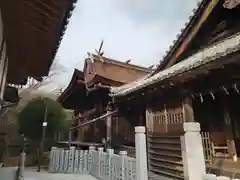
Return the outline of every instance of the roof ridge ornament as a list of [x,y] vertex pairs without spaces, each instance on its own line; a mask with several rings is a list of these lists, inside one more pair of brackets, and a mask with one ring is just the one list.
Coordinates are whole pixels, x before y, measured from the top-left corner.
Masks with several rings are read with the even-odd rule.
[[92,63],[94,62],[94,58],[92,53],[88,52],[87,53],[88,57]]
[[240,4],[240,0],[224,0],[223,7],[227,9],[232,9],[236,7]]
[[104,63],[104,58],[103,57],[104,51],[102,51],[102,47],[103,47],[104,40],[102,40],[100,46],[98,50],[96,48],[95,51],[97,54],[97,55],[102,63]]

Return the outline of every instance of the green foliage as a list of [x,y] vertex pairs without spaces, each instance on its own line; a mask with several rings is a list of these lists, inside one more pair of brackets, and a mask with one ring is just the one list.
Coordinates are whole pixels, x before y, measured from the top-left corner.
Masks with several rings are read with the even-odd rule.
[[39,142],[41,139],[43,127],[42,128],[43,121],[44,123],[45,114],[47,114],[46,119],[48,123],[46,129],[46,138],[51,139],[53,139],[54,135],[54,133],[61,132],[64,128],[66,119],[66,115],[61,105],[55,101],[49,98],[45,98],[39,97],[30,101],[20,113],[19,112],[18,119],[20,131],[24,133],[25,136],[34,141]]

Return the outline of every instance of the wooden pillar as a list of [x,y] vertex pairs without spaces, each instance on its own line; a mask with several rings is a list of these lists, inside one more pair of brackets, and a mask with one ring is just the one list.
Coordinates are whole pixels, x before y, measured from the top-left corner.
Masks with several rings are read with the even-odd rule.
[[[80,127],[82,128],[78,128],[77,131],[77,141],[84,141],[84,128],[86,127]],[[78,125],[84,121],[84,117],[82,113],[79,113],[78,118],[78,124],[76,125]]]
[[187,97],[182,101],[183,115],[184,122],[192,122],[196,121],[194,119],[194,113],[192,103],[192,99],[189,97]]
[[5,61],[3,69],[3,73],[1,79],[2,77],[1,86],[1,91],[0,96],[2,100],[4,95],[6,85],[6,81],[8,69],[8,59],[6,56]]
[[7,54],[7,46],[5,41],[3,44],[2,42],[2,46],[4,47],[1,47],[2,49],[1,48],[2,52],[0,54],[0,98],[3,99],[3,96],[5,88],[6,80],[8,64],[7,61],[8,63]]
[[225,97],[224,96],[222,103],[224,115],[224,130],[226,134],[226,138],[227,142],[228,152],[230,156],[231,158],[232,156],[233,161],[236,162],[237,160],[237,154],[235,144],[234,136],[233,134],[232,121],[229,114],[228,107],[229,109],[228,103],[228,99]]
[[[106,122],[106,138],[107,148],[111,148],[112,132],[112,115],[108,116],[107,115]],[[112,110],[112,104],[110,103],[108,103],[107,108],[107,113],[108,113],[112,112],[113,108]]]
[[147,132],[153,132],[153,119],[152,112],[150,108],[146,108],[145,112],[146,114],[146,124]]

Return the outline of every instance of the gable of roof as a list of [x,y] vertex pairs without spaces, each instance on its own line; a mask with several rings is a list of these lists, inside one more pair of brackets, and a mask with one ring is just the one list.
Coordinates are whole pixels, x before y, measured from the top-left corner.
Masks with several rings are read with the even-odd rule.
[[66,89],[61,93],[57,100],[59,102],[66,108],[69,108],[70,105],[65,105],[65,103],[64,103],[67,98],[71,95],[76,88],[81,86],[83,90],[84,89],[85,89],[84,79],[84,75],[83,72],[77,69],[74,69],[74,72],[72,76],[71,80],[68,85]]
[[101,60],[98,55],[92,54],[92,59],[89,58],[85,59],[84,71],[86,84],[91,83],[98,76],[98,80],[102,78],[106,80],[117,82],[121,84],[125,84],[133,81],[151,72],[151,70],[150,69],[135,65],[119,61],[105,57],[101,57],[103,58]]
[[158,72],[163,69],[167,68],[171,66],[175,63],[177,59],[183,52],[194,38],[197,33],[201,27],[205,22],[209,16],[216,5],[218,4],[219,0],[202,0],[198,5],[197,9],[193,9],[193,15],[189,17],[189,22],[185,24],[185,28],[183,28],[177,37],[177,40],[173,42],[173,45],[169,47],[171,48],[169,50],[163,58],[163,59],[158,67],[154,73],[154,74]]

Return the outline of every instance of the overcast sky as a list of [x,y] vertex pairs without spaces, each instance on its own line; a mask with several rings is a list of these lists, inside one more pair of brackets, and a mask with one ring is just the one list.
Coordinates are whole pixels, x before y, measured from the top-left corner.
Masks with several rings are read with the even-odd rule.
[[65,86],[68,84],[73,72],[74,68],[83,69],[84,58],[87,56],[87,52],[94,52],[94,49],[98,48],[102,39],[104,40],[103,51],[104,49],[104,55],[118,60],[125,61],[131,58],[133,63],[144,66],[148,66],[154,64],[158,64],[165,52],[176,38],[176,36],[184,26],[185,22],[187,22],[189,17],[192,13],[192,9],[196,8],[198,0],[172,0],[168,1],[160,0],[79,0],[74,11],[57,55],[57,60],[69,70],[57,78],[56,86]]

